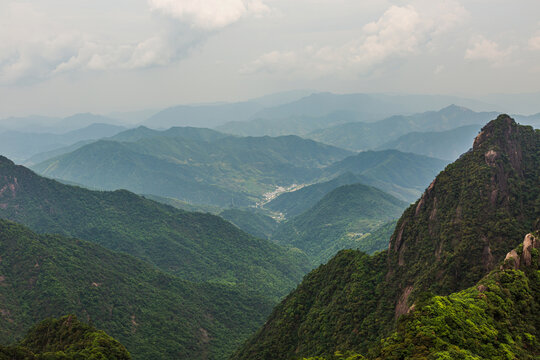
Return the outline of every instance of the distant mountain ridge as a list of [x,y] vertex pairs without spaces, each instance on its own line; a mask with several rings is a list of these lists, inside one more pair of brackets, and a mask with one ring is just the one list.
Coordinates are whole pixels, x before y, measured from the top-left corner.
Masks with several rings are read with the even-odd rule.
[[[259,201],[263,193],[271,191],[277,186],[308,182],[319,175],[322,167],[348,156],[351,152],[294,136],[272,137],[225,137],[211,130],[192,129],[216,140],[210,142],[185,138],[164,136],[143,138],[134,142],[100,141],[85,146],[75,151],[33,166],[35,170],[47,176],[75,182],[96,188],[113,190],[123,188],[142,194],[151,194],[163,197],[171,197],[195,203],[222,206],[249,206]],[[185,132],[187,128],[177,128],[172,130]]]
[[377,147],[376,150],[395,149],[405,152],[409,152],[452,161],[456,159],[470,148],[470,139],[475,137],[482,125],[470,125],[439,132],[413,132],[403,135],[396,139],[383,144]]
[[495,118],[498,114],[494,112],[482,112],[478,113],[463,107],[452,105],[437,111],[431,111],[410,115],[405,115],[393,116],[373,123],[357,122],[349,123],[315,131],[306,136],[312,139],[344,148],[354,150],[363,150],[376,148],[403,135],[412,132],[444,131],[454,129],[463,126],[481,124],[485,123],[491,119]]

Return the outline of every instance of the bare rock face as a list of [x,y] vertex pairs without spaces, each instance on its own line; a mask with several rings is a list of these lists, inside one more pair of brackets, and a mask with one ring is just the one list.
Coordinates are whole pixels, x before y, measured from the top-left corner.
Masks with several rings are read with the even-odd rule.
[[514,250],[510,251],[505,257],[504,264],[501,268],[505,268],[507,269],[512,268],[516,270],[521,269],[524,267],[529,267],[532,263],[532,249],[540,249],[540,240],[536,238],[533,234],[527,234],[523,242],[523,250],[521,256]]
[[532,234],[528,234],[525,238],[523,244],[523,252],[521,257],[524,265],[526,266],[530,266],[531,264],[532,256],[531,252],[533,248],[539,249],[540,245],[540,241],[533,236]]

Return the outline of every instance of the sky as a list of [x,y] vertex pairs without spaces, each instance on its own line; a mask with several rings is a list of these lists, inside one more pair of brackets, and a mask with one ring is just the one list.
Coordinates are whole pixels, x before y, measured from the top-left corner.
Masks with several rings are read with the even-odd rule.
[[340,93],[367,92],[442,94],[469,96],[496,93],[540,93],[540,0],[186,0],[0,0],[0,117],[34,115],[64,116],[78,112],[132,111],[180,104],[243,100],[275,92],[302,89]]

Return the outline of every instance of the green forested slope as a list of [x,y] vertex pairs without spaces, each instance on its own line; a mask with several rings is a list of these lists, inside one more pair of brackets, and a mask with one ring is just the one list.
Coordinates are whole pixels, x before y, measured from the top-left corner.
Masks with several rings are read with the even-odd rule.
[[92,359],[115,360],[131,360],[131,355],[126,351],[125,347],[102,331],[79,321],[75,315],[68,315],[58,319],[45,319],[31,328],[23,339],[15,345],[5,347],[0,345],[0,360],[66,359]]
[[298,216],[280,225],[272,237],[281,243],[299,248],[311,257],[316,263],[325,262],[341,249],[352,248],[358,248],[363,249],[363,239],[368,233],[372,232],[388,221],[398,218],[408,204],[375,188],[361,184],[340,186],[322,198],[315,206]]
[[186,212],[141,197],[126,191],[105,192],[93,191],[66,185],[41,177],[21,166],[16,166],[6,158],[0,158],[0,216],[26,225],[38,232],[57,233],[92,241],[110,249],[125,252],[156,265],[162,270],[192,281],[211,281],[237,285],[260,291],[271,296],[281,296],[299,281],[308,269],[308,260],[301,254],[284,249],[265,240],[255,238],[215,215]]
[[218,205],[222,207],[251,205],[261,199],[263,193],[274,190],[276,186],[308,182],[320,175],[320,168],[348,156],[351,152],[294,136],[246,138],[228,137],[220,138],[210,142],[179,137],[160,136],[140,139],[134,142],[100,141],[85,146],[75,151],[34,166],[33,169],[47,176],[75,182],[91,187],[112,190],[122,188],[142,194],[150,194],[197,203]]
[[[406,210],[398,222],[388,250],[371,257],[356,251],[341,252],[326,265],[319,268],[306,277],[303,283],[278,306],[262,329],[237,352],[234,359],[292,359],[351,351],[364,354],[381,339],[390,335],[395,328],[395,320],[408,312],[413,303],[423,298],[426,291],[442,296],[471,287],[501,263],[508,252],[517,246],[522,238],[540,219],[540,131],[518,125],[508,116],[502,115],[486,125],[474,141],[473,149],[465,154],[439,174],[420,199]],[[272,358],[266,348],[272,348]],[[374,272],[366,274],[366,268]]]
[[[390,336],[382,340],[367,352],[365,357],[350,351],[342,351],[324,357],[324,359],[365,359],[390,360],[413,359],[468,359],[472,360],[513,359],[537,359],[540,354],[540,319],[537,315],[540,310],[539,242],[537,232],[534,236],[530,234],[526,236],[524,243],[508,254],[508,258],[500,268],[490,273],[474,286],[447,296],[435,296],[430,293],[426,293],[416,301],[407,314],[399,319],[396,331]],[[323,359],[318,357],[309,360]]]
[[167,274],[146,263],[129,256],[107,250],[97,245],[85,241],[49,235],[38,235],[20,225],[0,219],[0,343],[10,343],[20,338],[30,326],[45,317],[58,317],[69,312],[103,330],[124,344],[135,359],[169,359],[178,358],[201,359],[222,359],[261,322],[270,309],[271,302],[262,297],[238,291],[229,286],[214,284],[193,284]]

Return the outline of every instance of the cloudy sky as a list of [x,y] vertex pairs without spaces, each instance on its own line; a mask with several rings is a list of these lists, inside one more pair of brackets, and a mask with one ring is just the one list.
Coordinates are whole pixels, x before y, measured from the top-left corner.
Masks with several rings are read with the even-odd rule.
[[0,116],[37,114],[62,115],[85,111],[100,112],[137,110],[186,103],[241,100],[283,90],[308,89],[341,93],[354,92],[386,92],[473,95],[492,93],[540,92],[540,0],[207,0],[0,0]]

